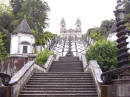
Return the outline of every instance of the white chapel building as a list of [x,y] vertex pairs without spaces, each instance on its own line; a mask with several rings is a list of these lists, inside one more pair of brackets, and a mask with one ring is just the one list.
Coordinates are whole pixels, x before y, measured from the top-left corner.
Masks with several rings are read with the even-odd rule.
[[35,39],[29,26],[26,20],[24,19],[20,24],[19,26],[18,24],[18,26],[14,31],[11,36],[11,40],[10,51],[10,55],[23,55],[34,54],[34,49]]

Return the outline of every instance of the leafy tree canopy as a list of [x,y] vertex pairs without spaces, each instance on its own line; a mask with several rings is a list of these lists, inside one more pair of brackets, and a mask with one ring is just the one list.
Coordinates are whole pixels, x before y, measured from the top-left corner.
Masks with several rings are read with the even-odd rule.
[[9,54],[10,48],[10,33],[13,32],[14,26],[12,25],[14,20],[14,15],[13,15],[11,7],[4,4],[0,4],[0,32],[2,32],[3,37],[3,41],[5,45],[7,51]]
[[42,35],[44,31],[42,30],[49,24],[47,23],[48,17],[49,8],[47,4],[47,3],[42,0],[10,0],[11,7],[10,5],[8,6],[4,4],[0,4],[0,32],[2,32],[3,36],[3,40],[5,44],[6,48],[9,53],[10,49],[10,36],[13,31],[25,17],[27,21],[28,22],[30,27],[33,31],[33,32],[36,37],[36,41],[39,41],[39,43],[41,39],[41,35]]
[[112,21],[114,20],[106,20],[102,21],[102,22],[100,27],[90,28],[87,32],[89,36],[90,34],[90,37],[96,41],[104,39],[108,37],[109,33],[111,33],[111,31],[110,31],[114,22]]
[[7,56],[8,55],[6,51],[6,49],[4,43],[2,39],[2,33],[0,31],[0,62],[4,60]]
[[50,55],[53,55],[53,52],[52,52],[47,49],[45,49],[39,53],[36,57],[36,61],[39,65],[44,66],[45,63]]
[[55,35],[48,31],[45,32],[40,35],[40,38],[36,37],[39,38],[37,40],[39,41],[36,41],[36,44],[39,45],[43,45],[47,44],[47,42],[51,40],[54,36]]
[[17,16],[19,12],[21,12],[23,2],[25,1],[23,0],[10,0],[11,6],[12,6],[14,15]]
[[41,0],[24,0],[24,2],[23,2],[21,10],[18,14],[18,18],[21,20],[23,20],[25,17],[26,19],[29,24],[32,30],[33,29],[34,29],[36,33],[41,33],[45,32],[42,30],[48,25],[47,20],[48,20],[48,16],[49,8],[46,2],[44,2]]
[[97,41],[94,45],[90,45],[89,49],[86,51],[86,59],[87,57],[88,61],[93,60],[97,60],[98,63],[103,71],[105,72],[105,71],[113,69],[117,67],[116,65],[117,63],[117,46],[116,48],[117,44],[112,42],[111,42],[107,40],[103,40],[101,41]]

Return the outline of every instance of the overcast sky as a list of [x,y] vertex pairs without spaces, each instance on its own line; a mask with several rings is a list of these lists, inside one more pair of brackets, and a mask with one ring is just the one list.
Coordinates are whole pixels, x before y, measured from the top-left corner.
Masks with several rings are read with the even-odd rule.
[[[51,10],[49,16],[50,20],[49,23],[50,25],[48,29],[52,32],[55,33],[59,33],[60,29],[60,25],[59,25],[62,18],[64,17],[65,21],[66,19],[67,28],[75,28],[75,22],[78,17],[79,17],[82,23],[82,30],[84,34],[87,30],[87,29],[92,27],[96,27],[100,26],[102,20],[106,20],[106,19],[110,20],[111,19],[115,19],[113,12],[115,9],[116,4],[117,0],[46,0],[46,1],[50,7]],[[1,1],[9,1],[7,0],[0,0]]]

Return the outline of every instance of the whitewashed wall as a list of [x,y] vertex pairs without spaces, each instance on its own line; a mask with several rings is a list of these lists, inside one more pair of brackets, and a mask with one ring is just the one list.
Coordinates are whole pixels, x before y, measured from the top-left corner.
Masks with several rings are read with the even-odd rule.
[[[109,34],[109,35],[107,39],[111,41],[116,41],[117,39],[117,38],[116,34],[118,33],[113,33]],[[128,36],[127,42],[129,42],[128,46],[126,46],[130,49],[130,40],[130,36],[126,35]],[[128,52],[130,52],[130,50],[129,50]]]
[[[11,35],[11,43],[10,50],[10,54],[23,54],[23,46],[28,46],[28,51],[26,52],[30,53],[34,53],[33,43],[34,44],[35,43],[35,39],[33,35],[29,34],[25,34],[19,33],[17,34]],[[25,41],[31,44],[29,45],[20,44],[23,42],[25,42]]]

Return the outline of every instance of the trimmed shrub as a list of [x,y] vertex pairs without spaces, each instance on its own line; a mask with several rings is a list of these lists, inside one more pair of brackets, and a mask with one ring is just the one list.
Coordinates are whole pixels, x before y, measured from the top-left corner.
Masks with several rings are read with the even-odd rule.
[[42,66],[44,65],[47,60],[48,60],[49,56],[53,54],[53,52],[47,49],[45,49],[39,53],[36,57],[36,63]]
[[100,41],[97,41],[94,45],[90,45],[89,49],[86,51],[86,57],[88,61],[93,60],[97,60],[98,64],[99,64],[101,69],[102,69],[103,72],[116,68],[117,68],[117,50],[118,50],[116,46],[117,46],[117,43],[108,41],[109,40],[104,40]]

